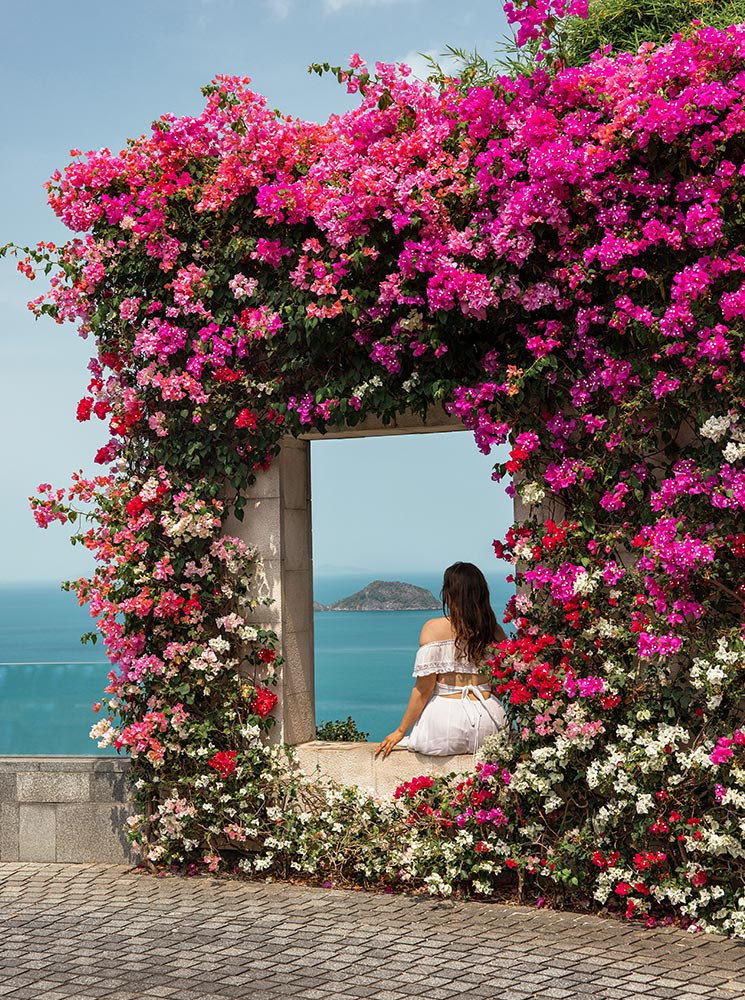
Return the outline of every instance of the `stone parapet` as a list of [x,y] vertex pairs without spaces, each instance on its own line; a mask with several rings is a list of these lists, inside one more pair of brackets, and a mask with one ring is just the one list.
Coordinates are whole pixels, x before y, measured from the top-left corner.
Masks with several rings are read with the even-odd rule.
[[[135,860],[123,831],[127,817],[137,810],[125,781],[130,762],[125,758],[87,756],[29,757],[0,757],[0,863],[21,862],[92,863],[125,864]],[[386,760],[374,758],[375,744],[312,741],[295,747],[298,765],[306,776],[356,786],[379,795],[389,795],[403,782],[418,776],[468,772],[474,767],[471,755],[435,757],[412,753],[396,748]]]
[[120,864],[132,861],[131,850],[123,830],[127,816],[136,810],[125,783],[129,760],[94,756],[0,757],[0,862],[100,862]]
[[294,748],[300,768],[306,776],[332,780],[345,785],[355,785],[379,795],[391,795],[399,785],[421,775],[442,776],[453,773],[467,773],[473,769],[473,755],[432,756],[410,752],[404,748],[396,747],[387,758],[375,758],[374,754],[377,744],[369,742],[332,742],[314,741],[299,745]]

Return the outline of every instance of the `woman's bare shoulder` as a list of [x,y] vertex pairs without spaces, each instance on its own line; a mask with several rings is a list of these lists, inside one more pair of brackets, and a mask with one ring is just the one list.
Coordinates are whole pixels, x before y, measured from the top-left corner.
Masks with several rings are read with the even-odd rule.
[[432,642],[452,640],[453,636],[451,625],[449,619],[445,617],[429,619],[423,626],[420,635],[420,645]]

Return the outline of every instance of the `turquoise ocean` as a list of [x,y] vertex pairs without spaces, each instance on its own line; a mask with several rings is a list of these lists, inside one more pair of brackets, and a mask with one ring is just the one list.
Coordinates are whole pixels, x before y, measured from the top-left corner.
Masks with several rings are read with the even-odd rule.
[[[52,584],[0,585],[0,755],[111,754],[112,749],[99,750],[87,734],[98,718],[92,711],[92,703],[101,698],[110,666],[99,645],[82,645],[79,637],[93,628],[92,620],[73,595]],[[316,715],[318,722],[352,719],[371,740],[379,740],[398,724],[411,688],[413,662],[422,623],[438,612],[315,612]],[[428,588],[438,597],[441,577],[435,574],[356,574],[317,576],[314,582],[314,599],[328,605],[361,589],[373,579],[400,580]],[[502,576],[488,579],[498,620],[513,589]]]

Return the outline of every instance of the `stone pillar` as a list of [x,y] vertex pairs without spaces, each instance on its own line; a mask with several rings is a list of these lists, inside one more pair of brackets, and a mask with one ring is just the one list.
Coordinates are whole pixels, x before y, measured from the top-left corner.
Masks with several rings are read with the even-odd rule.
[[313,660],[314,644],[313,628],[310,451],[309,441],[284,438],[280,454],[249,490],[243,522],[228,518],[225,531],[257,547],[260,561],[257,582],[260,596],[269,596],[273,602],[270,606],[257,608],[254,624],[274,629],[280,637],[280,651],[284,659],[277,691],[279,703],[275,712],[279,724],[272,730],[274,739],[292,744],[307,742],[315,738],[314,674]]

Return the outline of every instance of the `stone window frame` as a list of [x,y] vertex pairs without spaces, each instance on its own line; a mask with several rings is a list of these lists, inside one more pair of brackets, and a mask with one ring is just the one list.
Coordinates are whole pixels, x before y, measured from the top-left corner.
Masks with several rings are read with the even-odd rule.
[[315,431],[282,439],[280,453],[266,472],[260,473],[254,485],[248,490],[243,522],[230,516],[225,527],[227,533],[243,538],[250,545],[259,545],[258,595],[271,598],[272,603],[262,610],[258,624],[274,629],[279,637],[279,651],[284,659],[277,690],[279,701],[275,713],[278,725],[272,731],[274,740],[296,746],[314,741],[316,731],[314,648],[311,474],[310,446],[313,441],[462,431],[466,430],[460,420],[446,413],[442,407],[430,407],[426,421],[407,412],[385,425],[379,418],[369,417],[354,427],[330,430],[325,434]]

